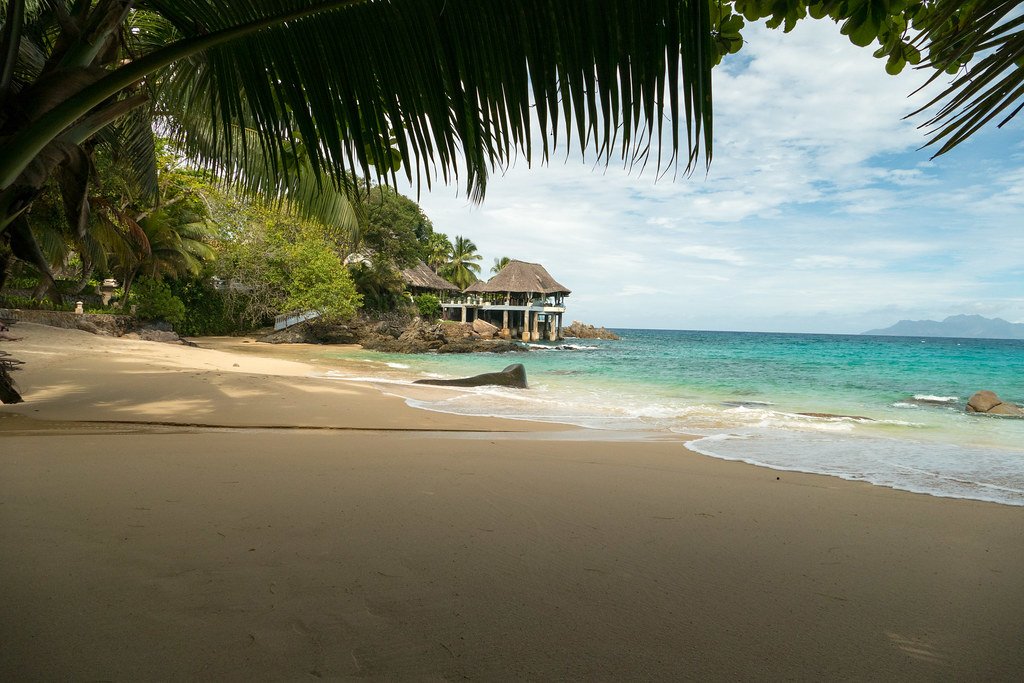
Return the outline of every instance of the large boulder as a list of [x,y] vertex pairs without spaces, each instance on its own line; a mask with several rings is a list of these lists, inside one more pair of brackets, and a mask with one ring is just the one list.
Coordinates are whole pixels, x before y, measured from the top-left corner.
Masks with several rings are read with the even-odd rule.
[[983,390],[975,393],[969,400],[966,409],[970,413],[978,413],[994,415],[1018,417],[1024,417],[1024,409],[1014,404],[1003,402],[993,391]]
[[994,407],[1002,403],[1002,401],[994,392],[987,390],[977,391],[968,401],[967,406],[967,412],[976,412],[987,413]]
[[469,387],[494,385],[518,388],[528,388],[525,368],[522,364],[517,363],[508,366],[499,372],[485,373],[471,377],[454,379],[418,379],[413,383],[445,386]]
[[472,326],[473,332],[484,339],[492,339],[498,334],[498,327],[479,318],[473,321]]

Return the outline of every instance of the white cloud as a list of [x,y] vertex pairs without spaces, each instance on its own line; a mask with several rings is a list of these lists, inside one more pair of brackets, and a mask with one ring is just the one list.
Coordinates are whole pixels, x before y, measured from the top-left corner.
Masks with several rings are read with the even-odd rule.
[[737,266],[743,266],[747,261],[737,250],[731,248],[702,245],[692,245],[673,249],[672,251],[683,256],[701,260],[725,263]]
[[657,288],[639,285],[626,285],[618,294],[618,296],[626,297],[641,296],[666,293],[665,291]]
[[549,167],[519,165],[491,180],[484,204],[473,207],[449,187],[423,195],[421,203],[439,231],[471,236],[485,257],[509,256],[544,263],[553,276],[574,291],[568,302],[571,317],[611,326],[852,332],[888,325],[900,318],[944,317],[953,312],[983,312],[1015,321],[1024,320],[1024,236],[1018,227],[1024,207],[1024,124],[1012,123],[1000,131],[987,131],[950,154],[931,161],[928,152],[915,151],[926,141],[915,120],[902,120],[922,99],[906,97],[923,81],[923,73],[910,70],[895,79],[885,74],[883,61],[850,44],[831,23],[807,21],[790,34],[760,29],[750,32],[743,57],[715,72],[715,156],[710,172],[676,180],[634,175],[616,166],[596,169],[573,153]]

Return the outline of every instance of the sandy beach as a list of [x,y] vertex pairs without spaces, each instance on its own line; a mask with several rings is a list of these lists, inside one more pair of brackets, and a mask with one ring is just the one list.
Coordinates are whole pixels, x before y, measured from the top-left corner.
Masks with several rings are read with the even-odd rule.
[[14,376],[27,402],[0,408],[0,677],[5,680],[496,679],[756,679],[1017,680],[1024,667],[1024,508],[912,494],[838,479],[770,470],[693,454],[678,440],[630,438],[557,425],[451,415],[414,409],[368,385],[322,378],[325,369],[286,359],[289,352],[239,340],[211,340],[207,349],[117,339],[20,322],[2,348],[26,363]]

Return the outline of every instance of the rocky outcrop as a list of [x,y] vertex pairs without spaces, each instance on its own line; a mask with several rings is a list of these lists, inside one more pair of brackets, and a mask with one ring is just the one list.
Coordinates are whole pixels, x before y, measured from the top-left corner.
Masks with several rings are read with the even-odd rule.
[[603,327],[597,328],[591,325],[578,321],[574,321],[569,325],[562,328],[562,336],[567,338],[596,339],[619,340],[620,338],[617,334]]
[[417,318],[390,317],[378,320],[359,318],[340,324],[325,324],[318,321],[306,322],[264,337],[262,341],[273,343],[342,343],[359,344],[365,349],[393,353],[455,353],[488,352],[498,353],[528,350],[524,346],[508,340],[498,339],[486,327],[450,321],[432,322]]
[[1003,402],[994,392],[986,390],[976,392],[969,400],[966,409],[967,413],[976,413],[992,415],[1016,417],[1024,418],[1024,409],[1014,404]]
[[125,338],[191,346],[196,346],[195,343],[182,338],[175,332],[170,324],[165,322],[150,322],[140,327],[135,331],[124,335]]
[[508,366],[499,372],[485,373],[471,377],[454,379],[416,379],[414,383],[444,386],[471,387],[480,386],[502,386],[516,388],[528,388],[525,367],[521,364],[517,363]]

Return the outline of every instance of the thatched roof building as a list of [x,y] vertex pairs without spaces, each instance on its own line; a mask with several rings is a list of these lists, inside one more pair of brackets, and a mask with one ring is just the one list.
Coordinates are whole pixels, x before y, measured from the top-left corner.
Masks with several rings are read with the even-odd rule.
[[498,328],[498,336],[505,338],[520,338],[524,341],[555,340],[561,337],[562,318],[565,312],[563,298],[571,293],[569,289],[555,280],[541,264],[511,260],[496,275],[486,282],[476,282],[464,290],[468,297],[441,303],[446,315],[458,315],[464,323],[482,320]]
[[538,294],[545,296],[553,294],[564,295],[571,294],[570,290],[556,281],[546,270],[542,265],[515,260],[511,260],[505,267],[489,280],[485,282],[476,282],[464,291],[471,293],[515,293]]
[[435,273],[424,263],[421,260],[417,265],[412,268],[401,271],[401,276],[406,285],[413,289],[423,291],[450,292],[456,292],[461,291],[459,287],[439,276]]

